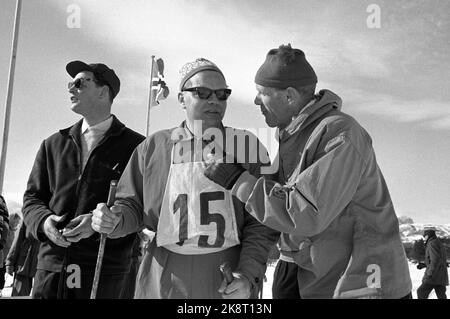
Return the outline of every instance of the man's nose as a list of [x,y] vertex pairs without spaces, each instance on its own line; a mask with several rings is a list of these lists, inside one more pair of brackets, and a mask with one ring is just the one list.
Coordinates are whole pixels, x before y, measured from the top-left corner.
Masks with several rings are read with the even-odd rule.
[[261,106],[261,101],[258,96],[255,96],[254,103],[254,104],[259,106],[260,104]]
[[74,85],[73,85],[69,88],[68,89],[69,93],[73,93],[75,90],[76,89]]
[[217,98],[216,94],[213,92],[208,98],[208,100],[207,98],[208,103],[212,104],[219,105],[221,101]]

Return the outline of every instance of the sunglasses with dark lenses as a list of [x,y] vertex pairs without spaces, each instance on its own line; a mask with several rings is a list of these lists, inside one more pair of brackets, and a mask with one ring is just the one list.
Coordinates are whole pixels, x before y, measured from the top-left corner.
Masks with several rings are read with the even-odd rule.
[[227,100],[230,95],[232,91],[231,89],[220,89],[214,90],[204,87],[195,87],[191,88],[186,88],[181,91],[197,92],[196,93],[200,99],[208,99],[214,92],[217,98],[217,99],[223,101]]
[[80,88],[85,86],[82,84],[86,81],[91,81],[95,82],[95,80],[88,78],[79,78],[73,81],[70,81],[68,84],[68,88],[69,90],[73,88],[80,89]]

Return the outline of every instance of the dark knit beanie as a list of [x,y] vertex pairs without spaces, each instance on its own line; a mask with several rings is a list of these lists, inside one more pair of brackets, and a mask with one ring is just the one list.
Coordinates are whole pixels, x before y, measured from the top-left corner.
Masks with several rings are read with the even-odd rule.
[[277,49],[273,49],[268,52],[266,59],[257,72],[255,78],[255,83],[266,87],[270,87],[284,89],[288,87],[299,87],[316,84],[317,82],[317,77],[313,69],[306,59],[304,52],[298,49],[293,49],[290,44],[286,45],[282,45]]

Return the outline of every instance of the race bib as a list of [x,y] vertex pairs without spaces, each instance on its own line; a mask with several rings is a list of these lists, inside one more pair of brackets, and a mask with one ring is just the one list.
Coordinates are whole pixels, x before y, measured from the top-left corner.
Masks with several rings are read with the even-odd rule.
[[240,244],[231,192],[206,178],[203,173],[205,168],[205,162],[190,162],[184,163],[172,164],[170,170],[162,204],[156,236],[157,244],[177,253],[184,254],[203,254],[215,252]]

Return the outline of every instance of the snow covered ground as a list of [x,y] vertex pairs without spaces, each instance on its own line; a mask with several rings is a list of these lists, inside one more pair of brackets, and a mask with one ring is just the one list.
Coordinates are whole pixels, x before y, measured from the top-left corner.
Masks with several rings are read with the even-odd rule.
[[[425,270],[424,269],[420,270],[417,269],[415,264],[409,262],[410,274],[413,286],[413,298],[416,299],[417,297],[416,289],[420,286],[423,275]],[[263,299],[272,299],[272,292],[271,287],[272,289],[273,274],[275,269],[275,265],[267,267],[266,276],[267,280],[264,284],[263,289]],[[11,287],[9,287],[12,282],[12,276],[7,275],[5,287],[3,290],[3,297],[9,297],[11,293]],[[429,299],[436,299],[436,294],[435,296],[434,290],[430,295]],[[447,294],[450,294],[449,288],[447,290]]]
[[11,294],[11,289],[12,291],[11,284],[12,286],[13,277],[7,274],[6,273],[5,280],[5,286],[3,290],[2,291],[2,297],[9,297]]

